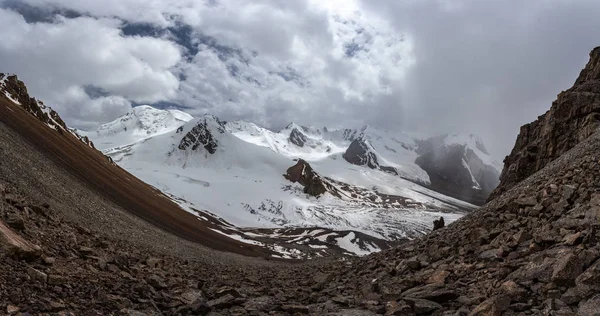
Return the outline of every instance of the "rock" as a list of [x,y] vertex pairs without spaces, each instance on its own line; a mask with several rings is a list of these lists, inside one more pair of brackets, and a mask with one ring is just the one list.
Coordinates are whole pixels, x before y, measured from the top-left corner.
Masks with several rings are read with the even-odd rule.
[[376,316],[377,314],[371,311],[358,309],[347,309],[340,312],[337,312],[325,314],[328,316]]
[[481,253],[480,253],[478,257],[481,259],[493,259],[500,258],[503,251],[501,250],[503,249],[489,249],[491,250],[484,251]]
[[280,308],[284,311],[288,313],[294,314],[297,313],[305,314],[309,313],[309,309],[307,306],[299,305],[284,305]]
[[520,231],[513,235],[512,240],[518,245],[531,238],[531,235],[526,232],[527,231],[521,230]]
[[24,229],[25,227],[25,222],[23,216],[17,213],[8,213],[6,220],[6,224],[10,227],[19,231]]
[[577,287],[578,294],[582,295],[587,296],[591,295],[592,293],[596,293],[600,292],[600,260],[598,260],[593,264],[575,279],[576,289]]
[[151,257],[147,259],[146,260],[146,265],[151,268],[153,269],[160,268],[164,265],[164,261],[162,259],[158,258]]
[[419,299],[407,298],[405,300],[409,306],[411,306],[415,314],[418,315],[427,314],[437,310],[442,309],[441,305],[435,302],[423,299]]
[[414,315],[413,308],[404,301],[397,302],[395,301],[390,301],[386,303],[385,308],[385,316],[389,316]]
[[573,284],[575,280],[582,272],[583,267],[583,263],[581,259],[570,250],[566,250],[558,256],[558,259],[554,265],[551,280],[555,283],[559,285],[569,285]]
[[216,297],[220,297],[226,295],[231,295],[236,298],[239,298],[243,296],[235,289],[227,286],[226,286],[220,288],[215,291],[215,295]]
[[579,244],[581,242],[582,236],[581,232],[577,232],[577,233],[566,235],[563,240],[564,244],[571,246]]
[[585,302],[581,303],[578,310],[578,315],[581,316],[596,316],[600,315],[600,294],[597,294],[590,299]]
[[530,262],[520,268],[508,276],[508,280],[514,280],[518,282],[525,281],[529,281],[535,279],[544,282],[550,282],[553,271],[554,260],[550,258],[545,258],[541,256],[530,258]]
[[450,274],[451,273],[445,270],[440,270],[435,272],[427,279],[425,283],[430,284],[444,284],[446,283],[446,279]]
[[52,257],[43,257],[43,262],[47,265],[53,265],[55,263],[56,259]]
[[24,239],[11,230],[0,221],[0,247],[4,248],[10,256],[20,259],[29,260],[34,260],[41,255],[42,251],[40,247],[29,242]]
[[31,280],[35,282],[46,283],[48,279],[48,277],[46,273],[42,272],[31,267],[28,267],[27,269],[27,273],[31,279]]
[[81,246],[79,249],[79,253],[83,256],[89,256],[94,254],[95,250],[89,247]]
[[65,309],[66,307],[65,305],[59,302],[52,301],[50,304],[50,311],[57,312]]
[[518,285],[516,282],[510,280],[505,282],[501,285],[501,291],[505,294],[509,296],[513,301],[520,301],[526,299],[528,295],[527,290]]
[[189,290],[183,293],[179,296],[179,300],[185,304],[190,305],[194,303],[199,300],[203,299],[203,296],[202,291],[193,289],[189,289]]
[[9,315],[15,314],[20,311],[20,308],[16,306],[12,305],[8,304],[10,305],[7,305],[6,310]]
[[434,220],[433,225],[433,229],[434,231],[442,228],[445,226],[444,218],[443,217],[439,217],[441,218],[437,220]]
[[428,285],[420,286],[408,290],[402,293],[402,297],[411,298],[423,299],[433,301],[437,303],[443,303],[448,301],[455,300],[459,295],[452,289],[441,285],[433,284]]
[[164,280],[160,277],[157,275],[152,275],[152,276],[148,278],[147,282],[152,286],[157,289],[164,289],[168,287]]
[[413,270],[417,270],[420,269],[421,265],[420,261],[415,257],[414,257],[405,261],[406,266]]
[[508,310],[511,300],[509,296],[505,295],[499,295],[490,298],[478,305],[468,316],[501,316],[504,311]]
[[230,307],[234,305],[235,303],[236,298],[230,294],[226,294],[226,295],[220,297],[216,299],[208,301],[207,303],[208,307],[215,309],[221,309]]
[[577,288],[570,288],[560,297],[562,301],[570,305],[580,302],[582,298]]
[[319,290],[323,289],[326,284],[330,282],[333,278],[333,274],[327,273],[317,272],[313,278],[313,280],[314,284],[312,288],[315,290]]
[[278,309],[279,305],[274,298],[266,296],[259,297],[250,299],[245,302],[244,307],[247,311],[251,311],[270,312]]
[[531,196],[530,197],[526,197],[518,199],[515,202],[520,206],[535,206],[537,203],[537,201],[535,197]]

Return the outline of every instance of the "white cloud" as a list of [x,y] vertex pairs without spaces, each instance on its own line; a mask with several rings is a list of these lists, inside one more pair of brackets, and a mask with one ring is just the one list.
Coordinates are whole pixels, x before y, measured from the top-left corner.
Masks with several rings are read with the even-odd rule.
[[[25,81],[34,95],[61,110],[69,109],[70,103],[64,103],[75,88],[83,91],[83,86],[93,86],[102,90],[113,97],[99,100],[91,100],[85,93],[77,97],[78,106],[84,108],[74,113],[92,113],[89,117],[74,117],[82,121],[97,122],[98,119],[122,114],[125,107],[123,100],[142,102],[153,102],[175,97],[179,82],[170,70],[180,61],[180,52],[176,45],[165,40],[147,37],[123,37],[120,33],[120,22],[113,19],[99,19],[87,17],[72,19],[61,18],[55,23],[26,23],[22,16],[9,10],[0,9],[0,60],[0,65],[3,71],[16,73]],[[114,107],[114,98],[121,100],[118,107]],[[68,119],[74,111],[65,112]],[[86,111],[85,107],[90,107],[92,111]]]

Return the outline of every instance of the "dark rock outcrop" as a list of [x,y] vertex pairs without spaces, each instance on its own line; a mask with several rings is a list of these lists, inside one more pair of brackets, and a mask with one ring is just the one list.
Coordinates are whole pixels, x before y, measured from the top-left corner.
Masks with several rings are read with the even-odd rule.
[[86,136],[79,135],[75,130],[69,129],[58,113],[51,108],[47,106],[42,102],[30,96],[24,83],[15,75],[9,75],[4,73],[0,73],[0,95],[5,93],[23,109],[44,123],[60,133],[64,131],[69,132],[90,147],[95,149],[93,142]]
[[192,128],[182,139],[178,147],[181,150],[185,150],[189,149],[194,150],[201,146],[211,154],[215,153],[219,145],[217,138],[213,134],[213,130],[218,133],[222,134],[225,132],[224,123],[214,116],[205,116],[197,122],[197,125]]
[[355,165],[366,166],[372,169],[378,169],[391,174],[398,175],[397,169],[389,166],[380,165],[376,154],[372,147],[364,137],[360,137],[353,140],[345,152],[342,156],[348,162]]
[[434,220],[433,231],[434,229],[434,231],[442,228],[445,227],[445,222],[443,217],[441,217],[437,220]]
[[[472,149],[463,144],[444,144],[444,140],[448,135],[442,135],[442,136],[430,138],[420,142],[417,152],[419,156],[414,162],[426,171],[430,179],[430,188],[441,193],[478,205],[483,205],[487,197],[498,184],[499,173],[493,166],[487,165],[482,161]],[[476,142],[482,152],[487,152],[482,143]]]
[[510,154],[504,160],[504,168],[500,177],[501,182],[497,189],[490,195],[489,200],[496,198],[524,179],[543,168],[549,163],[559,157],[595,132],[600,125],[600,46],[590,52],[590,59],[586,67],[582,70],[573,87],[560,93],[556,101],[554,101],[550,110],[533,122],[522,126],[514,147]]
[[299,147],[304,147],[304,145],[308,139],[306,135],[305,135],[300,131],[296,128],[293,128],[291,132],[289,137],[289,141],[293,144]]
[[312,196],[318,197],[328,191],[333,194],[339,196],[339,194],[335,188],[314,171],[308,162],[301,159],[299,159],[295,165],[287,169],[286,173],[284,177],[292,182],[297,182],[304,186],[304,193],[308,194]]

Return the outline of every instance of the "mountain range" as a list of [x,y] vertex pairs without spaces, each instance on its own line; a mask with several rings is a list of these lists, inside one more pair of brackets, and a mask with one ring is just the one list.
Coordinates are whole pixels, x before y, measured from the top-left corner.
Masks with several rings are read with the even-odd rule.
[[[173,198],[183,208],[195,214],[201,210],[236,227],[260,229],[297,228],[324,228],[336,231],[351,231],[389,242],[415,238],[430,230],[434,220],[443,216],[448,224],[477,207],[471,203],[482,203],[498,182],[499,164],[494,161],[479,138],[474,135],[448,135],[420,140],[406,133],[396,133],[367,126],[357,129],[338,129],[307,127],[292,123],[280,131],[272,131],[246,121],[225,122],[209,114],[195,118],[179,110],[164,110],[139,105],[120,118],[102,125],[96,131],[76,131],[94,142],[95,146],[120,166]],[[302,164],[314,171],[319,180],[310,187],[282,176],[299,158]],[[352,254],[363,254],[381,249],[374,244],[347,250]],[[237,233],[238,239],[247,238],[247,234]],[[315,184],[323,188],[314,191]]]
[[[425,140],[401,141],[430,178],[428,183],[404,155],[395,156],[384,151],[387,140],[369,127],[350,132],[289,126],[285,132],[248,131],[249,123],[229,123],[212,116],[192,118],[181,113],[143,107],[117,123],[118,129],[104,128],[98,144],[109,156],[102,154],[85,133],[68,128],[57,112],[29,95],[23,81],[0,73],[0,285],[0,308],[7,315],[304,315],[458,315],[465,316],[538,315],[600,316],[600,132],[600,47],[595,48],[572,88],[561,92],[549,111],[521,129],[511,153],[506,157],[499,184],[482,207],[465,213],[469,205],[432,190],[435,181],[429,173],[438,172],[440,180],[449,181],[443,171],[458,161],[469,171],[471,189],[485,189],[489,178],[480,176],[490,166],[479,153],[487,150],[473,137],[446,136]],[[233,203],[260,199],[259,194],[281,199],[281,208],[263,205],[240,212]],[[288,225],[280,220],[298,220],[293,216],[314,215],[310,220],[325,222],[335,217],[323,217],[343,210],[330,227]],[[341,231],[341,219],[351,223],[361,214],[369,225]],[[277,227],[244,227],[225,221],[224,217],[241,221],[266,223]],[[429,233],[432,212],[442,213],[443,219],[462,217],[446,225],[440,218]],[[456,143],[459,138],[464,150],[443,150],[438,147]],[[231,208],[204,209],[204,205],[226,206],[225,198],[231,198]],[[290,205],[306,205],[302,212],[287,212]],[[148,122],[139,134],[138,114]],[[201,189],[216,187],[231,195]],[[364,185],[375,178],[381,187]],[[382,191],[396,184],[394,195]],[[126,170],[139,173],[149,185]]]

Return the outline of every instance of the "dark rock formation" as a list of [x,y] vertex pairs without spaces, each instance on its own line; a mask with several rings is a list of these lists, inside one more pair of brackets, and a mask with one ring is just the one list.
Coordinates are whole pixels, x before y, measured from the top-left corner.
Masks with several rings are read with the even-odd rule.
[[291,132],[289,137],[289,141],[293,144],[299,147],[304,147],[305,142],[308,140],[306,136],[300,131],[296,128],[293,128]]
[[292,182],[297,182],[304,186],[304,193],[308,194],[312,196],[318,197],[328,191],[325,181],[313,170],[309,163],[301,159],[299,159],[295,165],[287,169],[286,173],[284,177]]
[[[424,141],[419,142],[419,147],[417,151],[419,156],[414,162],[429,174],[431,183],[430,188],[441,193],[478,205],[482,205],[485,201],[487,197],[498,184],[499,173],[494,167],[484,164],[474,151],[463,144],[444,144],[444,140],[448,135],[442,135],[442,136],[430,138]],[[485,147],[478,142],[477,144],[482,152],[486,152]]]
[[500,177],[501,182],[497,189],[490,195],[489,200],[497,197],[524,179],[543,168],[549,163],[563,154],[594,133],[600,125],[600,47],[596,47],[590,54],[590,59],[586,67],[582,70],[573,87],[560,93],[556,101],[554,101],[550,110],[533,122],[522,126],[514,147],[510,154],[504,159],[504,168]]
[[[0,73],[0,81],[5,77],[4,85],[1,89],[10,95],[12,99],[18,102],[23,109],[30,113],[43,122],[55,128],[67,130],[66,124],[55,111],[48,108],[41,102],[32,97],[29,96],[27,89],[24,83],[18,79],[16,75],[7,75],[3,73]],[[42,110],[47,108],[47,111]]]
[[56,111],[47,106],[42,102],[30,96],[24,83],[15,75],[8,75],[0,72],[0,82],[4,81],[0,86],[0,95],[4,93],[8,94],[12,100],[16,101],[20,107],[44,123],[60,133],[67,131],[89,146],[95,149],[93,142],[86,136],[81,136],[75,131],[68,128],[65,123]]
[[372,169],[376,169],[381,170],[395,175],[399,175],[397,171],[394,167],[380,165],[376,154],[372,147],[367,140],[362,137],[354,139],[348,148],[342,156],[348,162],[352,164],[357,165],[366,166]]
[[441,218],[437,220],[434,220],[433,224],[433,229],[434,231],[442,228],[445,227],[445,222],[443,217],[439,217]]
[[205,116],[197,122],[197,125],[192,128],[182,139],[178,147],[181,150],[185,150],[189,149],[194,150],[201,146],[211,154],[215,153],[219,144],[219,143],[213,134],[213,130],[218,133],[225,133],[224,123],[217,118],[212,116]]

